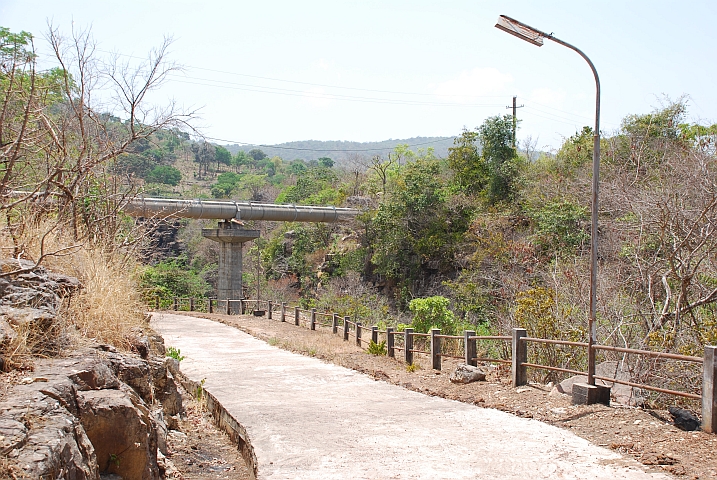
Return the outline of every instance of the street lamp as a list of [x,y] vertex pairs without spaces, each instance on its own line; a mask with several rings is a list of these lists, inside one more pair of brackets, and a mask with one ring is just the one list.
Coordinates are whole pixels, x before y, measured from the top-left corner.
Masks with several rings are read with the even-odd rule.
[[548,34],[502,14],[495,26],[508,33],[539,47],[543,45],[543,39],[549,39],[578,53],[589,65],[594,75],[596,86],[596,99],[593,158],[592,198],[591,221],[590,275],[590,301],[588,325],[589,336],[588,341],[588,385],[595,385],[595,351],[592,346],[596,343],[596,316],[598,233],[598,198],[599,176],[600,146],[600,132],[599,128],[600,110],[600,86],[598,74],[591,60],[578,48],[554,37],[552,34]]

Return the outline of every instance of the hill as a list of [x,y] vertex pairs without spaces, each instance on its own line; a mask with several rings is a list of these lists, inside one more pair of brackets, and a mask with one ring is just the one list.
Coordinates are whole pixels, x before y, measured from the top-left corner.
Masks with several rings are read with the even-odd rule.
[[223,145],[234,155],[239,151],[247,152],[256,148],[260,149],[270,157],[279,156],[288,160],[301,159],[305,161],[317,160],[322,157],[329,157],[340,165],[350,160],[355,156],[370,157],[376,155],[387,156],[397,145],[406,144],[413,150],[432,148],[438,157],[447,157],[449,147],[453,146],[454,137],[414,137],[406,139],[391,139],[374,142],[330,141],[308,140],[289,142],[273,145]]

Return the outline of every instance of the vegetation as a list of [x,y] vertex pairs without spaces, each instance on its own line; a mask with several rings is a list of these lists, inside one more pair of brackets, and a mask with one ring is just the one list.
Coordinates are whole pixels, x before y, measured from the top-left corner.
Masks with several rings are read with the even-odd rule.
[[[149,108],[146,97],[175,67],[164,58],[169,40],[154,52],[131,79],[120,76],[121,64],[101,70],[89,55],[92,37],[81,31],[68,40],[52,28],[47,38],[60,67],[37,73],[35,48],[31,34],[0,29],[0,80],[5,108],[0,113],[0,234],[7,255],[31,260],[34,266],[63,264],[62,254],[87,255],[132,288],[133,272],[144,298],[210,295],[218,253],[201,242],[201,222],[188,222],[182,232],[185,255],[136,270],[133,261],[147,233],[120,212],[124,200],[140,192],[175,196],[358,207],[363,213],[351,225],[248,223],[247,228],[262,228],[262,236],[245,255],[245,282],[265,288],[267,296],[381,325],[409,324],[423,333],[433,327],[452,334],[467,328],[501,334],[520,324],[532,335],[584,341],[589,297],[589,214],[593,131],[587,126],[565,140],[555,154],[522,153],[514,148],[512,117],[495,116],[457,136],[448,150],[416,149],[392,142],[386,151],[369,157],[328,153],[328,147],[301,159],[292,150],[215,145],[189,135],[192,112]],[[601,166],[598,338],[601,343],[695,354],[717,339],[717,132],[717,126],[688,123],[686,102],[678,99],[648,113],[627,116],[617,132],[603,136]],[[531,349],[539,358],[572,369],[583,368],[585,358],[546,347]],[[115,90],[116,105],[95,106],[91,92],[96,77]],[[662,375],[664,386],[691,388],[693,376]],[[89,312],[69,316],[81,331],[99,338],[103,335],[81,321]],[[650,369],[634,364],[637,375],[651,376]],[[90,285],[95,273],[77,272]],[[339,141],[337,148],[356,147]]]

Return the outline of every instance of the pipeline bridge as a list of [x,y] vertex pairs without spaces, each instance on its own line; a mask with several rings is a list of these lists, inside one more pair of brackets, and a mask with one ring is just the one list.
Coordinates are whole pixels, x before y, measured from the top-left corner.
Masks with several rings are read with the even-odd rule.
[[205,200],[188,200],[136,197],[123,208],[124,212],[134,217],[155,218],[177,217],[199,219],[213,219],[218,220],[217,228],[202,229],[202,235],[206,238],[219,243],[219,263],[217,296],[219,300],[242,298],[242,256],[243,244],[260,236],[259,230],[243,229],[243,221],[258,220],[286,222],[332,223],[349,221],[358,215],[359,210],[347,208],[308,206],[268,204],[248,202]]

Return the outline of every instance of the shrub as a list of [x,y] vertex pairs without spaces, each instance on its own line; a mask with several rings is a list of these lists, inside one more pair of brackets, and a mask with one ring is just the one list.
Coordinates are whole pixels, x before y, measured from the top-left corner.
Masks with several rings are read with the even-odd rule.
[[440,328],[443,334],[455,335],[460,327],[460,323],[456,318],[453,312],[448,308],[449,302],[447,298],[440,296],[434,296],[420,299],[422,298],[412,300],[409,304],[409,309],[414,315],[413,320],[411,325],[417,333],[426,333],[432,328]]

